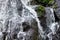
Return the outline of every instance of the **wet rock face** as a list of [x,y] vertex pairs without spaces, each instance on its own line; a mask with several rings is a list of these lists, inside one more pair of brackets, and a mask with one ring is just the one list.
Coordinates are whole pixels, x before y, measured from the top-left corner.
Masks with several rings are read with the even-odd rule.
[[60,0],[55,0],[57,4],[57,7],[59,7],[55,10],[56,14],[55,12],[56,15],[59,19],[60,21]]
[[60,8],[57,8],[55,12],[57,13],[55,13],[58,18],[60,19]]
[[35,20],[31,23],[31,25],[28,24],[30,23],[24,22],[23,25],[24,29],[23,27],[24,32],[26,32],[26,37],[25,35],[26,40],[37,40],[38,32],[37,24]]
[[[5,26],[6,24],[5,28],[6,26],[5,31],[5,33],[4,31],[2,36],[4,37],[1,39],[6,40],[22,40],[24,36],[25,40],[37,40],[37,39],[38,34],[37,36],[38,32],[37,28],[38,30],[36,21],[32,21],[32,23],[30,24],[27,22],[23,22],[22,24],[23,30],[22,28],[23,32],[20,32],[21,31],[20,25],[21,27],[21,22],[22,20],[19,21],[19,18],[15,18],[15,19],[12,18],[5,22],[6,23]],[[25,36],[23,35],[26,34]],[[19,35],[19,31],[20,33]],[[18,38],[18,36],[19,36],[19,37]]]
[[[53,40],[57,40],[58,39],[59,40],[60,38],[59,37],[60,36],[60,30],[59,30],[60,28],[58,29],[57,27],[58,27],[58,24],[56,24],[56,22],[55,22],[54,12],[53,12],[53,8],[47,7],[45,9],[46,14],[43,15],[42,17],[38,19],[37,13],[36,13],[34,8],[37,7],[35,6],[33,4],[34,8],[32,7],[32,5],[29,5],[29,2],[28,1],[30,1],[30,0],[24,0],[21,2],[21,0],[0,0],[1,3],[0,8],[1,10],[0,10],[0,40],[51,40],[53,38]],[[59,9],[57,9],[58,14],[56,14],[58,18],[60,18]],[[40,25],[40,20],[41,20],[41,25]],[[57,33],[56,34],[54,34],[57,31]],[[57,39],[54,38],[58,37]],[[45,39],[42,39],[45,38]],[[24,3],[24,2],[26,2]],[[35,13],[33,14],[33,13]],[[39,19],[41,19],[39,20]],[[41,35],[43,35],[41,36]],[[57,35],[59,35],[57,36]],[[44,36],[42,37],[42,36]],[[28,3],[28,4],[27,4]],[[31,8],[30,7],[31,7]],[[58,31],[57,30],[58,30]],[[38,33],[39,32],[39,33]],[[54,35],[53,34],[54,34]],[[41,37],[40,36],[41,36]],[[49,38],[50,38],[50,39]]]
[[[33,20],[32,22],[30,22],[31,24],[29,24],[29,22],[26,21],[30,21],[30,19],[26,19],[25,20],[21,17],[22,16],[22,10],[23,10],[22,4],[20,0],[7,0],[5,2],[2,2],[2,3],[5,3],[4,5],[2,4],[4,6],[4,5],[7,5],[6,8],[3,10],[4,12],[3,12],[4,15],[3,15],[0,13],[1,14],[1,17],[0,17],[0,40],[23,40],[24,39],[24,40],[37,40],[37,37],[38,35],[37,34],[38,34],[38,30],[37,30],[38,28],[37,28],[37,24],[36,21]],[[7,12],[5,13],[5,11]],[[4,8],[4,7],[1,7]],[[2,0],[1,0],[2,1]],[[4,0],[3,1],[4,1]],[[1,10],[2,10],[2,9]],[[3,17],[2,17],[3,16]],[[36,25],[35,25],[36,24]]]
[[41,22],[41,26],[42,26],[44,31],[45,31],[47,26],[46,23],[46,19],[45,15],[42,17],[37,17],[39,18]]
[[[56,33],[57,34],[53,35],[53,39],[51,40],[60,40],[60,27],[59,28]],[[60,22],[59,21],[59,26],[60,26]]]
[[[56,16],[55,16],[54,12],[52,12],[52,11],[55,11],[51,9],[50,7],[47,7],[45,9],[46,14],[44,15],[44,17],[40,18],[41,24],[42,25],[45,32],[45,35],[47,35],[45,40],[51,40],[51,39],[48,39],[52,37],[52,40],[57,40],[58,38],[56,38],[57,37],[57,31],[58,31],[59,27],[58,27],[58,24],[56,24],[54,23],[56,18],[55,18]],[[56,33],[55,35],[54,32]],[[51,26],[49,27],[49,26]],[[52,11],[51,10],[52,10]],[[54,26],[53,25],[54,25]],[[52,29],[53,28],[53,29]],[[56,39],[55,38],[56,38]],[[43,40],[44,40],[44,39]]]
[[[0,40],[22,40],[24,36],[25,40],[37,40],[38,32],[37,28],[38,30],[36,21],[32,21],[32,22],[31,26],[28,22],[24,22],[22,23],[23,31],[24,32],[20,32],[21,28],[20,27],[21,25],[18,18],[16,19],[11,20],[13,19],[11,19],[8,21],[6,23],[7,26],[5,27],[7,27],[5,31],[6,32],[2,32],[2,38],[0,34],[0,36],[2,39]],[[15,20],[15,21],[14,22],[14,20]],[[20,21],[21,21],[21,20],[20,19]],[[7,23],[8,23],[8,24],[7,25]],[[35,24],[36,24],[36,25],[35,26]],[[9,30],[9,28],[10,28],[10,29]]]

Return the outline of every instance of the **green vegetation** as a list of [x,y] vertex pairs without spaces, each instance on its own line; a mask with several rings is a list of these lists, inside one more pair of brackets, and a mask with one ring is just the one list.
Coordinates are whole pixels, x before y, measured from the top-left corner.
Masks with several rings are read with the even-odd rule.
[[54,4],[53,7],[55,9],[59,8],[58,7],[57,4]]
[[55,0],[36,0],[40,3],[42,3],[47,5],[51,5],[54,1]]
[[38,16],[40,17],[44,16],[45,12],[45,7],[51,7],[55,9],[57,9],[57,4],[53,2],[56,2],[53,0],[34,0],[37,1],[38,4],[40,5],[37,10]]
[[45,10],[44,6],[40,5],[37,10],[39,18],[40,16],[41,18],[44,14]]
[[[40,17],[44,16],[45,12],[45,6],[48,5],[49,6],[53,4],[54,0],[36,0],[39,4],[40,5],[37,10],[38,16]],[[55,6],[54,4],[54,8],[57,8],[56,4]],[[43,5],[43,6],[42,7],[42,5]]]
[[54,1],[55,0],[50,0],[48,3],[49,5],[53,3]]

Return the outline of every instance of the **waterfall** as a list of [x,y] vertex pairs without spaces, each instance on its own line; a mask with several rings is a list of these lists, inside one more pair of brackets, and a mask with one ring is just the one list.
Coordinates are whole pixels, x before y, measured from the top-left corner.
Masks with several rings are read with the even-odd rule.
[[[27,35],[31,36],[30,35],[29,33],[27,34],[28,33],[24,31],[24,27],[23,24],[24,22],[28,22],[28,23],[31,27],[31,23],[33,19],[36,20],[38,27],[38,32],[39,32],[38,36],[39,40],[41,38],[44,40],[46,39],[46,35],[49,39],[50,40],[52,40],[52,36],[55,35],[57,30],[58,30],[59,26],[58,22],[55,22],[54,11],[53,13],[53,8],[46,7],[48,8],[44,9],[46,10],[46,24],[49,29],[46,31],[50,30],[52,31],[49,31],[49,33],[45,35],[45,31],[43,31],[43,28],[40,23],[41,23],[39,19],[36,11],[35,12],[36,7],[40,6],[38,5],[31,5],[30,2],[31,1],[33,0],[0,0],[0,40],[13,40],[13,38],[16,40],[30,40],[25,38],[27,37],[25,36],[29,37]],[[29,32],[31,31],[33,31],[31,28]],[[16,38],[13,37],[16,36]],[[18,8],[18,6],[19,6],[19,7]],[[16,32],[16,30],[17,30],[17,31]],[[4,37],[4,38],[3,39],[3,37]]]
[[[26,1],[22,0],[21,1],[24,7],[28,10],[29,10],[30,14],[33,14],[31,16],[37,21],[38,25],[38,30],[41,36],[44,37],[44,34],[43,29],[40,23],[40,19],[39,21],[36,11],[27,5],[28,1],[29,2],[28,0],[27,3],[23,3]],[[25,12],[25,14],[26,14],[26,13]]]
[[[3,30],[2,30],[3,32],[8,32],[8,35],[7,35],[6,40],[9,40],[7,39],[8,37],[10,38],[9,36],[11,35],[14,35],[12,33],[14,33],[14,31],[17,33],[18,33],[17,36],[18,38],[23,37],[23,39],[20,40],[25,40],[26,32],[23,32],[23,25],[22,24],[23,24],[23,22],[29,22],[31,24],[31,20],[34,19],[37,21],[38,24],[39,37],[41,35],[41,37],[44,37],[44,32],[43,32],[43,29],[38,18],[36,11],[34,10],[34,8],[32,8],[29,2],[32,0],[20,0],[21,3],[23,8],[22,8],[21,14],[22,13],[21,16],[17,14],[20,14],[20,13],[18,13],[18,11],[17,11],[17,0],[7,0],[5,1],[3,0],[4,1],[4,4],[2,4],[1,12],[0,12],[1,15],[0,18],[1,20],[3,20],[1,25],[3,25],[3,28],[2,28]],[[20,29],[17,31],[14,30],[14,29]],[[3,11],[3,15],[2,15],[2,11]],[[5,5],[7,6],[5,7]],[[20,31],[18,32],[18,31]],[[20,34],[22,34],[20,35]],[[2,0],[1,0],[2,1]],[[1,22],[1,21],[0,21]],[[7,26],[7,27],[6,27]],[[21,36],[22,35],[22,36]],[[10,40],[11,40],[11,39]]]
[[59,26],[58,22],[55,22],[54,11],[53,13],[53,8],[51,8],[47,7],[46,9],[45,7],[46,13],[47,20],[46,18],[47,28],[48,26],[51,31],[47,34],[47,35],[49,39],[50,40],[52,40],[52,35],[56,34],[57,29],[58,31]]

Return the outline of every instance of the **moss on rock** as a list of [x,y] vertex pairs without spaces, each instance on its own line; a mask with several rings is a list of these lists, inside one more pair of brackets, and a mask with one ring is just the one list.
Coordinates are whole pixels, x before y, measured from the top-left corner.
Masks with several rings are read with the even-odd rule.
[[37,10],[38,16],[41,17],[44,15],[45,10],[44,6],[40,5]]
[[58,7],[56,3],[53,5],[54,10],[55,9],[59,8]]
[[43,4],[48,5],[52,5],[54,1],[55,0],[35,0],[38,2],[43,5]]

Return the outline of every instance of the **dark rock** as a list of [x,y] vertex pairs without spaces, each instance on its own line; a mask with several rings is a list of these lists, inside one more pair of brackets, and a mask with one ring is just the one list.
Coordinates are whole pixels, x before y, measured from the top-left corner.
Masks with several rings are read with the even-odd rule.
[[33,23],[30,25],[28,24],[30,23],[24,22],[23,24],[24,33],[25,31],[27,33],[26,38],[26,40],[37,40],[38,32],[37,24],[35,20],[31,22]]
[[60,19],[60,8],[57,8],[55,11],[56,16]]
[[55,21],[56,22],[60,21],[59,20],[59,19],[55,12],[54,11]]

